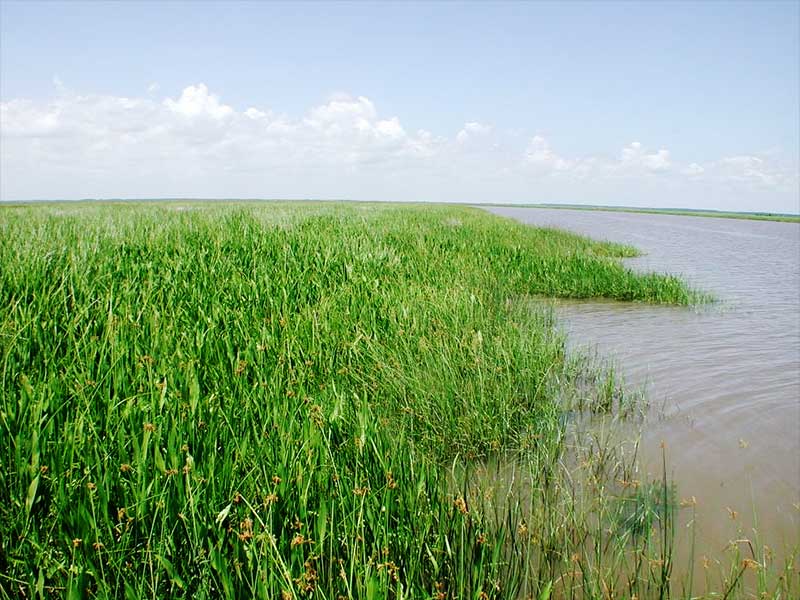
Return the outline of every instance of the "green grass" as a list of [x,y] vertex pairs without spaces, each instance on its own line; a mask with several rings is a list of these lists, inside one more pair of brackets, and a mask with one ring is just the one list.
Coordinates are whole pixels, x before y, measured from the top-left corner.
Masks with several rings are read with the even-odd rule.
[[[125,204],[6,208],[0,216],[0,597],[200,598],[430,598],[605,597],[606,592],[660,597],[670,587],[671,511],[651,507],[655,494],[627,494],[635,465],[619,458],[612,444],[576,441],[569,407],[606,412],[624,403],[602,373],[589,380],[568,356],[550,313],[526,300],[536,295],[689,304],[706,299],[672,276],[634,274],[617,260],[636,251],[554,230],[533,229],[469,208],[314,204]],[[491,464],[510,465],[520,473],[501,491],[502,478],[475,475]],[[775,589],[786,596],[798,583],[788,576]],[[631,526],[630,515],[644,515],[638,527]]]
[[643,208],[567,204],[488,204],[484,206],[498,206],[577,210],[636,213],[648,214],[705,217],[783,222],[800,223],[800,215],[765,212],[741,212],[693,209]]

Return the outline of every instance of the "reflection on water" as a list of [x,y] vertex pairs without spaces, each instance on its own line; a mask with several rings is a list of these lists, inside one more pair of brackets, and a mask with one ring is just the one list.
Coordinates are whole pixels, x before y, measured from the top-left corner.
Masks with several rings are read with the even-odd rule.
[[698,288],[712,293],[722,302],[709,308],[693,309],[607,302],[559,302],[557,311],[574,347],[592,347],[616,361],[629,385],[647,384],[650,401],[666,415],[649,419],[642,445],[647,466],[657,475],[660,465],[660,443],[664,440],[680,496],[697,498],[698,553],[717,554],[741,532],[753,537],[755,527],[761,540],[776,546],[800,544],[800,224],[711,218],[586,211],[497,207],[489,211],[531,224],[563,228],[596,238],[632,244],[644,252],[644,256],[625,261],[631,268],[678,274]]

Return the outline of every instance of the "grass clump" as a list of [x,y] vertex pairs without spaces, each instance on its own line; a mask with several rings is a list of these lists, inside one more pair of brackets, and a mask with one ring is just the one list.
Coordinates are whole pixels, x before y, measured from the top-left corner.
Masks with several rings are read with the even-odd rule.
[[[577,579],[571,556],[604,528],[578,530],[592,522],[573,492],[571,512],[557,513],[571,490],[557,483],[566,430],[557,387],[568,380],[563,340],[546,312],[527,309],[518,300],[527,296],[598,297],[688,305],[700,297],[672,276],[634,274],[616,260],[632,250],[552,230],[535,230],[467,208],[310,204],[208,204],[166,204],[12,208],[0,213],[0,511],[0,591],[4,597],[46,595],[70,597],[451,598],[514,598],[521,592],[592,597],[606,571],[586,569]],[[464,478],[459,492],[443,465],[451,461],[469,466],[512,451],[526,458],[533,480],[527,509],[519,501],[490,510]]]

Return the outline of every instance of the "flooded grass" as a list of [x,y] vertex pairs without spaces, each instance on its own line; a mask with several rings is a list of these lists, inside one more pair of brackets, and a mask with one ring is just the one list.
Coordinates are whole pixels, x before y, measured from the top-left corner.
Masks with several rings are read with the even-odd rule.
[[[521,298],[543,296],[690,304],[704,299],[673,276],[634,274],[618,262],[633,249],[552,230],[536,230],[468,208],[314,204],[187,204],[187,211],[151,203],[140,205],[8,208],[0,212],[0,429],[0,594],[5,597],[477,598],[541,598],[670,597],[688,583],[672,581],[675,497],[668,480],[637,480],[636,453],[593,431],[577,434],[569,410],[612,415],[627,404],[611,376],[582,376],[547,310],[532,310]],[[789,598],[798,588],[796,567],[788,565],[779,580],[765,573],[772,568],[756,549],[750,564],[737,555],[720,564],[727,574],[711,587],[730,599],[745,591],[741,569],[765,569],[756,589]],[[512,466],[512,478],[475,476],[493,463]]]

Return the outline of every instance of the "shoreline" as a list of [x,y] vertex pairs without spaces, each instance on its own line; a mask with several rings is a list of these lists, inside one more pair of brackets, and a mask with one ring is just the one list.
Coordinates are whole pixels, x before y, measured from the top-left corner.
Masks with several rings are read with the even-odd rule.
[[708,209],[654,208],[644,208],[621,206],[536,203],[497,203],[448,201],[396,201],[308,198],[283,199],[278,198],[102,198],[70,199],[0,200],[0,208],[6,208],[33,206],[76,205],[141,204],[145,205],[181,203],[262,204],[296,203],[353,204],[444,207],[471,206],[483,208],[530,208],[631,213],[638,214],[668,215],[796,223],[800,223],[800,214],[761,212],[743,212]]
[[[126,593],[135,597],[204,593],[299,598],[317,589],[328,597],[520,597],[591,597],[597,588],[648,597],[685,583],[680,574],[671,579],[677,503],[666,473],[643,479],[629,454],[607,441],[586,438],[572,461],[568,417],[578,411],[614,419],[636,414],[637,403],[608,369],[592,369],[567,352],[551,312],[529,307],[527,297],[605,298],[689,307],[707,297],[674,276],[633,272],[620,263],[634,248],[561,231],[534,228],[466,206],[210,203],[183,211],[170,203],[31,207],[0,213],[6,236],[0,246],[1,334],[11,339],[0,380],[0,423],[15,435],[1,460],[0,525],[12,534],[0,557],[20,594],[40,586],[112,595],[137,574],[151,572]],[[512,458],[524,476],[522,488],[489,489],[471,485],[468,474],[501,454]],[[449,479],[457,465],[466,469],[455,486]]]
[[666,215],[716,218],[796,223],[800,223],[800,215],[764,212],[752,213],[747,212],[721,211],[706,209],[643,208],[627,207],[560,204],[548,204],[476,203],[472,205],[484,208],[490,207],[546,209],[592,211],[629,213],[634,214]]

